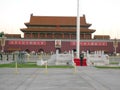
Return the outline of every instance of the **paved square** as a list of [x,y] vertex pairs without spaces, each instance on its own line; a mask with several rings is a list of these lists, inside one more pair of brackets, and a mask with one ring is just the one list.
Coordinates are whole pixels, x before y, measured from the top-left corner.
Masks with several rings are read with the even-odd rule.
[[11,68],[0,68],[0,90],[120,90],[120,70],[118,69],[99,69],[92,67],[77,67],[77,73],[74,73],[74,69],[57,69],[57,68],[52,69],[48,69],[48,73],[45,73],[45,69],[41,68],[19,68],[19,74],[15,74],[15,69]]

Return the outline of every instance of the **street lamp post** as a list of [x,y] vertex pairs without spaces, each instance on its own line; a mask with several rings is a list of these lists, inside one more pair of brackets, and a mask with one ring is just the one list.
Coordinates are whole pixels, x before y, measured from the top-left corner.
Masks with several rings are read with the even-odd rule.
[[117,52],[117,50],[116,50],[118,46],[118,42],[116,38],[115,38],[113,42],[113,46],[115,50],[114,52],[115,56]]
[[4,52],[4,49],[6,37],[4,36],[4,32],[2,32],[1,31],[0,36],[1,47],[1,49],[2,47],[1,52]]
[[1,45],[2,49],[1,52],[4,52],[5,41],[6,37],[2,36],[4,37],[1,37]]

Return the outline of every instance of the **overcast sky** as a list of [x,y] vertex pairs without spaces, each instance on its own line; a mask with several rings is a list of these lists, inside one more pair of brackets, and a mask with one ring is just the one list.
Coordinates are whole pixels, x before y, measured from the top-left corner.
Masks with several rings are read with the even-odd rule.
[[[22,31],[21,33],[20,28],[24,28],[25,27],[24,22],[29,22],[31,12],[33,15],[44,16],[77,16],[77,0],[0,0],[0,32],[3,31],[6,33],[18,33],[22,34]],[[96,35],[110,35],[112,39],[113,38],[120,38],[120,0],[79,0],[80,4],[80,15],[81,17],[84,13],[85,14],[87,23],[91,23],[92,24],[91,29],[95,29],[97,31],[93,34]]]

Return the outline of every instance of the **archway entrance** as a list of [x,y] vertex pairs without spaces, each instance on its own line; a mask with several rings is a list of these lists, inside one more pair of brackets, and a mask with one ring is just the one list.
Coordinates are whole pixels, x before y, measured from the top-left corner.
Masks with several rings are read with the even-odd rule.
[[38,51],[38,53],[44,52],[44,51],[41,47]]
[[28,49],[24,50],[28,53],[30,53],[30,50]]
[[61,52],[61,48],[56,48],[56,51],[57,49],[60,54]]

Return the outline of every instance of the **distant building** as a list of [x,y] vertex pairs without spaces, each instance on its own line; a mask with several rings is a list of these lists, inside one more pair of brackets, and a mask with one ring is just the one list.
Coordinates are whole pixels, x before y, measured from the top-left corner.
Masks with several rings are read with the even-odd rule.
[[109,40],[110,38],[110,36],[108,35],[94,35],[94,39],[98,39],[103,40],[105,39]]
[[21,34],[4,34],[4,36],[10,39],[11,38],[21,38]]

